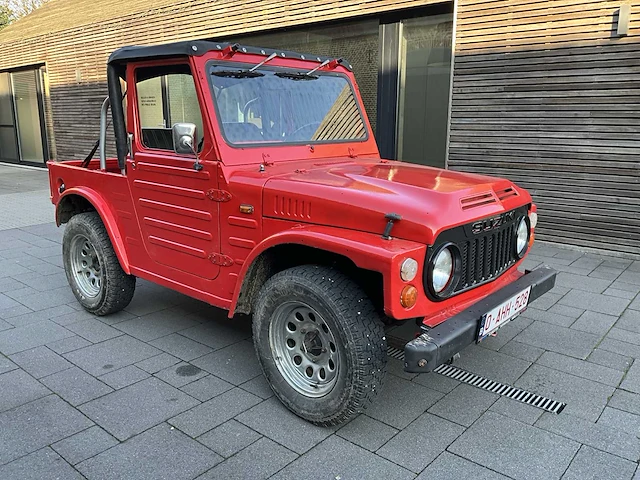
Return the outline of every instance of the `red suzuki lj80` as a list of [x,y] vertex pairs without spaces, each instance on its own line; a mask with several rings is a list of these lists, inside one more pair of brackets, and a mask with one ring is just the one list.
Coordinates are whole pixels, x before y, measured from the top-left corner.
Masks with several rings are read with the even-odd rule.
[[[517,270],[532,244],[538,214],[529,193],[507,180],[381,159],[349,64],[344,60],[205,41],[194,41],[155,46],[121,48],[111,55],[107,64],[108,94],[101,111],[99,160],[49,162],[50,186],[58,224],[65,224],[63,255],[68,282],[82,307],[99,316],[124,309],[133,297],[137,276],[229,311],[227,315],[252,314],[254,347],[265,376],[277,397],[295,414],[320,426],[342,423],[372,402],[384,379],[388,344],[384,326],[409,322],[416,332],[402,345],[406,372],[429,372],[472,343],[480,341],[520,314],[530,302],[554,287],[556,272],[545,267],[526,273]],[[110,107],[117,158],[106,157],[107,116]]]

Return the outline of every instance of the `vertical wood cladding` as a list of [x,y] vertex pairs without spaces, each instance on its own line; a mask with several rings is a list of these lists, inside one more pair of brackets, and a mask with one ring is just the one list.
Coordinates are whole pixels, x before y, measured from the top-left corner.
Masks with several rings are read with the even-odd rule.
[[632,5],[629,35],[621,38],[616,36],[619,1],[573,0],[536,1],[532,0],[458,0],[458,8],[449,158],[449,168],[507,177],[531,191],[540,211],[538,238],[557,242],[639,254],[640,248],[640,4]]
[[[183,40],[207,38],[223,38],[228,36],[349,18],[434,4],[437,0],[234,0],[217,1],[201,0],[182,1],[167,6],[166,1],[158,0],[158,7],[150,0],[148,10],[114,19],[30,38],[0,44],[0,70],[21,66],[46,62],[49,80],[51,106],[55,139],[56,158],[60,160],[85,157],[98,136],[100,104],[106,95],[106,61],[110,53],[121,46],[136,44],[155,44]],[[92,8],[88,1],[79,0],[77,9]]]

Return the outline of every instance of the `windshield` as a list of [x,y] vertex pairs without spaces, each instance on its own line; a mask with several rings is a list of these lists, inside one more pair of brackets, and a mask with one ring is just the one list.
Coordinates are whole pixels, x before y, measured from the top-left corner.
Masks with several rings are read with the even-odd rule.
[[367,131],[350,83],[345,75],[333,74],[307,75],[290,70],[276,69],[262,69],[251,72],[242,69],[243,65],[213,65],[209,71],[221,128],[228,143],[245,146],[253,144],[276,143],[312,143],[366,140]]

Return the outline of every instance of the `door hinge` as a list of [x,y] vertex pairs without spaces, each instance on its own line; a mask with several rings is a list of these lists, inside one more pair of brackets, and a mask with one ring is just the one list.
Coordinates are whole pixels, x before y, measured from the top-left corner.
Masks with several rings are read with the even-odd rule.
[[231,200],[232,196],[230,192],[222,190],[216,189],[209,189],[206,193],[207,198],[213,201],[220,202],[227,202]]
[[234,260],[230,257],[229,256],[217,253],[211,253],[208,257],[211,262],[216,265],[223,266],[230,266],[234,264]]

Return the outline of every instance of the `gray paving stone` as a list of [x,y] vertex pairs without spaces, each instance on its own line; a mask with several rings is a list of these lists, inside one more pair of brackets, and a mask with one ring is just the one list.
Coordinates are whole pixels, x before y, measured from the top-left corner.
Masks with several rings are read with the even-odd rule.
[[14,306],[6,308],[0,308],[0,319],[7,321],[13,317],[22,315],[33,312],[32,310],[20,304],[15,304]]
[[562,297],[562,295],[557,294],[550,292],[548,292],[542,296],[531,302],[531,306],[533,306],[538,309],[543,310],[548,310],[552,306],[558,302]]
[[156,373],[155,376],[175,387],[178,388],[182,387],[205,376],[209,375],[207,372],[195,366],[185,362],[182,362],[162,370]]
[[124,310],[105,316],[100,317],[100,321],[108,325],[112,326],[121,322],[135,318],[134,315]]
[[609,352],[618,354],[636,359],[640,359],[640,346],[625,342],[605,337],[598,346],[600,350],[601,349]]
[[219,454],[226,458],[230,457],[256,441],[263,436],[233,419],[231,419],[197,438],[200,442]]
[[[293,451],[300,454],[304,453],[332,434],[332,429],[315,426],[296,416],[285,408],[277,399],[273,397],[238,415],[236,419],[247,426]],[[232,393],[231,391],[213,399],[214,401]],[[282,425],[288,425],[284,430]]]
[[25,285],[16,279],[11,277],[0,277],[0,294],[3,293],[18,290],[25,287]]
[[113,339],[68,353],[64,355],[67,359],[91,374],[97,376],[138,362],[161,353],[159,350],[132,337],[126,336],[121,336]]
[[4,480],[39,480],[48,479],[81,480],[84,478],[76,471],[62,458],[55,452],[47,447],[16,460],[6,465],[0,467],[0,477]]
[[533,406],[505,397],[502,397],[489,408],[489,410],[530,425],[533,425],[540,418],[544,411]]
[[597,278],[606,280],[613,281],[622,273],[623,269],[621,268],[616,268],[603,265],[600,265],[589,274],[589,277]]
[[[550,309],[546,311],[532,307],[528,307],[526,311],[522,313],[522,316],[535,320],[543,321],[544,322],[563,327],[568,327],[575,322],[575,318],[554,312]],[[552,308],[559,306],[555,305]]]
[[43,291],[39,291],[30,287],[7,293],[16,301],[34,311],[37,311],[69,303],[75,299],[70,288],[68,287],[57,288],[52,290]]
[[161,424],[119,445],[81,463],[77,467],[89,480],[98,479],[128,480],[135,479],[170,480],[191,479],[210,469],[223,459],[188,436],[166,424]]
[[83,321],[88,321],[96,319],[95,315],[85,310],[76,302],[71,304],[64,305],[72,309],[79,308],[79,310],[74,310],[71,312],[51,318],[51,320],[61,326],[65,326]]
[[616,389],[616,391],[610,400],[608,406],[631,413],[638,415],[640,415],[640,395],[638,394],[619,389]]
[[159,355],[151,357],[147,359],[137,363],[136,366],[149,373],[154,374],[164,369],[176,365],[181,361],[179,359],[173,356],[166,353],[160,353]]
[[337,435],[357,445],[370,451],[375,451],[390,440],[393,436],[397,434],[398,430],[365,415],[359,415],[337,431]]
[[564,412],[592,421],[596,420],[602,412],[609,398],[615,390],[613,387],[575,376],[539,365],[533,365],[515,384],[516,386],[553,399],[567,403]]
[[587,357],[595,347],[600,339],[599,336],[566,328],[535,321],[515,338],[516,341],[582,359],[586,359]]
[[620,371],[563,355],[553,352],[545,352],[537,362],[538,364],[580,377],[611,386],[616,387],[618,386],[624,374]]
[[493,380],[511,384],[525,372],[531,363],[500,352],[497,352],[481,348],[475,345],[474,344],[462,351],[460,359],[455,361],[454,365],[459,368],[484,376]]
[[606,407],[599,419],[598,419],[597,424],[611,427],[628,433],[637,437],[640,437],[640,415],[616,409],[617,408]]
[[92,422],[57,396],[51,395],[0,414],[0,446],[0,464],[4,464],[85,429],[91,426]]
[[149,377],[151,375],[146,372],[133,365],[128,366],[98,377],[102,381],[114,389],[120,389],[138,382]]
[[501,353],[530,362],[534,362],[543,354],[544,350],[541,348],[522,343],[513,340],[503,346],[499,351]]
[[9,355],[43,345],[47,343],[65,338],[73,335],[72,333],[48,320],[0,332],[0,353]]
[[613,288],[637,294],[640,292],[640,284],[631,284],[617,280],[612,283],[611,289],[612,288]]
[[607,338],[633,344],[636,345],[640,345],[640,333],[633,332],[615,327],[614,327],[607,333]]
[[563,477],[563,480],[585,480],[590,479],[595,480],[607,478],[620,480],[631,479],[636,468],[636,464],[610,454],[596,450],[588,446],[583,445],[570,465],[567,471]]
[[633,285],[640,285],[640,271],[636,271],[629,268],[621,274],[618,278],[619,281]]
[[445,451],[424,470],[415,480],[458,480],[463,479],[486,480],[508,480],[508,478],[500,474]]
[[33,349],[27,350],[10,356],[11,360],[17,364],[23,369],[35,378],[40,378],[69,368],[73,365],[51,350],[44,346],[40,346]]
[[640,296],[637,296],[629,306],[630,309],[636,310],[640,310]]
[[150,342],[154,346],[184,361],[188,362],[212,352],[211,348],[201,343],[197,342],[179,334],[174,333]]
[[631,292],[627,290],[624,290],[616,288],[609,288],[602,293],[605,295],[607,295],[625,299],[630,300],[631,300],[635,297],[637,292]]
[[215,375],[220,378],[235,385],[239,385],[257,376],[262,374],[259,364],[255,355],[255,351],[253,345],[247,341],[243,341],[216,351],[192,361],[192,364]]
[[635,362],[628,371],[620,387],[631,392],[640,393],[640,362]]
[[111,327],[96,319],[86,320],[66,325],[66,328],[89,341],[93,343],[98,343],[121,335],[123,333]]
[[640,311],[634,310],[629,309],[622,315],[618,321],[615,326],[618,328],[631,331],[633,332],[640,333]]
[[6,330],[14,328],[15,327],[11,324],[10,324],[3,320],[0,320],[0,331]]
[[547,311],[550,313],[554,313],[575,319],[579,318],[583,314],[585,310],[584,309],[572,307],[564,305],[556,304]]
[[570,328],[601,336],[607,333],[611,327],[615,324],[619,317],[588,311],[585,312]]
[[429,409],[428,412],[453,422],[467,427],[474,423],[494,402],[498,400],[500,395],[465,384],[461,384],[457,388],[440,400]]
[[14,277],[25,285],[37,291],[41,292],[64,287],[68,288],[68,281],[63,269],[51,264],[34,258],[38,265],[30,265],[26,268],[38,270],[30,273],[19,275]]
[[120,443],[113,437],[96,425],[88,429],[53,444],[52,448],[68,462],[73,465],[77,464],[106,450]]
[[94,400],[79,407],[82,412],[110,433],[120,440],[124,440],[166,420],[197,405],[198,401],[178,390],[155,378],[149,378]]
[[215,350],[237,343],[250,337],[249,333],[236,324],[230,323],[228,320],[224,319],[219,321],[211,321],[205,324],[199,325],[180,331],[181,335],[206,345]]
[[343,439],[334,435],[330,437],[296,460],[272,477],[275,480],[317,480],[320,467],[323,477],[329,479],[388,480],[402,480],[414,478],[414,474],[407,470]]
[[589,293],[574,289],[562,298],[559,303],[600,313],[617,316],[621,315],[630,302],[627,300],[600,294]]
[[[229,420],[239,414],[259,403],[260,399],[253,395],[238,388],[233,389],[219,395],[193,408],[170,419],[170,423],[192,437],[197,437]],[[283,424],[278,425],[280,428]]]
[[7,372],[18,368],[17,365],[16,365],[7,358],[4,355],[0,354],[0,374],[3,374]]
[[2,260],[0,263],[0,278],[6,277],[10,277],[12,276],[30,272],[30,270],[18,264],[12,260]]
[[[213,375],[207,375],[207,376],[199,379],[182,387],[181,390],[190,395],[203,402],[205,402],[235,387],[224,380],[218,378]],[[245,388],[244,390],[254,393]]]
[[6,411],[34,400],[49,395],[51,392],[35,379],[22,370],[18,369],[0,375],[0,412]]
[[77,367],[73,367],[46,377],[41,380],[47,387],[74,406],[79,405],[112,392],[113,389]]
[[83,338],[76,335],[57,341],[45,344],[49,348],[60,355],[91,345],[91,343]]
[[[459,425],[438,417],[429,413],[425,413],[394,437],[377,451],[377,454],[416,473],[420,472],[464,432],[464,428]],[[420,454],[416,454],[419,449]]]
[[503,474],[518,479],[542,479],[559,478],[568,466],[579,447],[579,443],[531,426],[516,421],[492,412],[487,412],[457,440],[449,447],[449,451]]
[[556,284],[567,288],[580,290],[593,293],[602,293],[610,286],[611,282],[610,280],[605,280],[582,275],[580,275],[564,272],[559,272],[556,279]]
[[275,473],[297,458],[298,455],[266,438],[262,438],[234,456],[221,463],[198,479],[210,479],[215,480],[224,478],[230,480],[263,480],[268,478]]
[[60,315],[71,312],[73,310],[65,304],[36,312],[31,312],[13,317],[8,320],[7,321],[16,327],[20,327],[45,320],[49,320]]
[[172,310],[164,310],[122,322],[117,323],[114,327],[128,334],[146,342],[151,341],[193,326],[198,323],[189,317],[184,317]]
[[428,373],[420,374],[413,379],[413,382],[420,384],[429,388],[445,394],[450,392],[460,384],[460,382],[454,379],[435,373],[432,372]]
[[558,415],[545,412],[537,422],[535,426],[598,449],[636,462],[640,457],[640,440],[634,436],[627,433],[622,430],[599,423],[595,423],[564,413]]
[[409,381],[392,376],[387,376],[383,386],[373,404],[368,407],[366,414],[375,419],[399,429],[403,429],[444,396],[442,393]]
[[259,375],[248,381],[240,385],[240,389],[241,388],[260,397],[260,398],[267,399],[273,396],[274,394],[271,388],[265,379],[264,375]]

